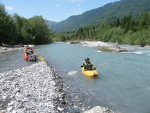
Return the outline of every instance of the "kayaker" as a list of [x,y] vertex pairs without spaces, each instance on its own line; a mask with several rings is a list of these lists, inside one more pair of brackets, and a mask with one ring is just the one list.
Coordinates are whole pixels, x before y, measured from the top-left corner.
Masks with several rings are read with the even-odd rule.
[[25,55],[27,56],[28,55],[29,47],[30,46],[26,46],[26,48],[24,50]]
[[28,52],[30,55],[30,53],[34,54],[34,50],[30,47]]
[[85,62],[80,66],[85,68],[83,69],[90,70],[96,70],[96,67],[91,63],[89,58],[85,58]]
[[34,50],[31,48],[31,47],[27,46],[24,51],[25,53],[25,55],[31,54],[35,54]]

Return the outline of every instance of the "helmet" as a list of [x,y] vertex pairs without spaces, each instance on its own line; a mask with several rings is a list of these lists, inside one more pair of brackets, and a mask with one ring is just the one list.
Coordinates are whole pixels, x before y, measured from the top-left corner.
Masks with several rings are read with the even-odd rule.
[[84,61],[90,60],[88,57],[84,59],[86,60]]

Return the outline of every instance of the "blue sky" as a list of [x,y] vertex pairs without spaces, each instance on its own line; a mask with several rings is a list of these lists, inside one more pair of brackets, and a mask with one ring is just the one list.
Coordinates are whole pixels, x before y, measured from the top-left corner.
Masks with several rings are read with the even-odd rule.
[[0,3],[4,4],[6,10],[8,14],[12,14],[11,15],[15,13],[22,17],[24,17],[28,19],[34,16],[43,16],[43,18],[49,20],[53,21],[58,22],[62,21],[73,15],[77,15],[81,14],[86,11],[90,11],[89,10],[104,6],[106,4],[112,2],[119,1],[121,0],[0,0]]

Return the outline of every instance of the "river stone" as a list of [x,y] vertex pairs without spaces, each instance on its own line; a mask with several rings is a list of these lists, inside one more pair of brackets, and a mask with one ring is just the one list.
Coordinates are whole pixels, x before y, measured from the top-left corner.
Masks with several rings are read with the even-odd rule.
[[11,112],[9,111],[12,111],[13,108],[12,107],[8,107],[7,110],[7,111]]
[[4,100],[8,97],[5,96],[3,96],[2,99]]
[[20,109],[16,110],[16,113],[24,113],[24,110],[23,109]]
[[3,103],[0,103],[0,107],[4,106],[3,105]]
[[9,107],[13,105],[13,104],[16,102],[12,101],[9,103],[8,104]]
[[16,110],[13,110],[12,113],[17,113]]
[[63,111],[64,109],[65,108],[58,107],[56,108],[60,111]]
[[110,45],[112,46],[97,46],[97,49],[101,51],[108,52],[118,52],[116,53],[121,52],[127,52],[128,50],[124,48],[122,48],[119,46],[114,46]]
[[101,107],[102,106],[97,106],[87,111],[83,112],[84,113],[115,113],[113,111],[107,108]]

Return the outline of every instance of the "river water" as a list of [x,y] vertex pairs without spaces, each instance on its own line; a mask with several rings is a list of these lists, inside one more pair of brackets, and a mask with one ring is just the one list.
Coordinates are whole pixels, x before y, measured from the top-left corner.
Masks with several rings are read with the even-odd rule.
[[[51,62],[51,63],[59,73],[66,85],[68,92],[68,97],[74,104],[74,109],[80,110],[84,111],[98,105],[100,106],[107,107],[118,113],[150,113],[150,53],[150,48],[145,47],[143,48],[134,46],[120,45],[131,50],[128,52],[122,53],[118,53],[100,52],[96,50],[96,47],[92,47],[84,46],[80,44],[68,44],[60,42],[49,44],[47,45],[37,46],[34,48],[38,56],[44,57],[46,62]],[[18,52],[13,52],[2,54],[0,54],[0,72],[3,72],[33,64],[34,62],[28,62],[23,60],[22,51],[16,51]],[[99,75],[97,79],[87,77],[82,75],[80,66],[86,57],[90,58],[92,63],[96,65],[105,64],[98,67],[97,68]],[[69,74],[67,73],[75,71],[77,73]]]

